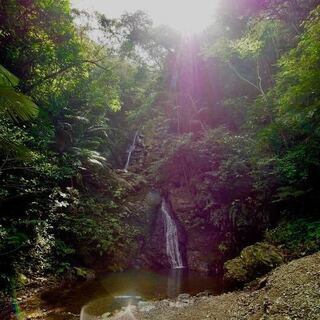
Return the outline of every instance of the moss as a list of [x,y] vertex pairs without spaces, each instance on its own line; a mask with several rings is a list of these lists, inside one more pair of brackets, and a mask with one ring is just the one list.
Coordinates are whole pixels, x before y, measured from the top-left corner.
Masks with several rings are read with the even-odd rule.
[[267,243],[262,242],[245,248],[241,252],[240,256],[234,259],[227,261],[224,265],[226,271],[225,275],[226,279],[228,279],[239,284],[243,284],[253,280],[258,277],[266,273],[283,262],[283,257],[280,251],[274,246]]

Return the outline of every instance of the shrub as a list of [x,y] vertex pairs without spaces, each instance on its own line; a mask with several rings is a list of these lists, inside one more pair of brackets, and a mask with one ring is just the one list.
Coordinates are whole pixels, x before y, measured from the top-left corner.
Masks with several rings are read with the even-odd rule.
[[313,218],[299,218],[294,220],[288,221],[284,221],[277,227],[274,229],[266,231],[266,240],[274,244],[280,245],[284,248],[288,255],[292,257],[296,257],[307,254],[310,254],[320,250],[320,220]]

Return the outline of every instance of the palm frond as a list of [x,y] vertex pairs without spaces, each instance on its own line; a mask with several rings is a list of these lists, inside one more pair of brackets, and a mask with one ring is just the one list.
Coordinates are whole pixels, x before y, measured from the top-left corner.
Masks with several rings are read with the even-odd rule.
[[0,112],[9,115],[10,118],[16,122],[20,120],[25,121],[29,120],[37,116],[38,112],[38,108],[34,102],[30,98],[23,94],[16,91],[14,87],[18,86],[19,79],[8,70],[0,64]]
[[30,150],[25,146],[23,144],[14,142],[10,140],[6,137],[0,135],[0,155],[5,155],[18,158],[21,160],[29,160],[31,156],[30,154]]
[[0,64],[0,86],[9,86],[14,87],[18,85],[19,81],[19,79],[8,70],[5,68]]
[[16,122],[20,120],[25,121],[29,120],[37,116],[38,112],[38,108],[34,102],[29,98],[21,93],[17,92],[11,87],[0,87],[0,112],[3,112],[9,115],[12,120],[16,121]]

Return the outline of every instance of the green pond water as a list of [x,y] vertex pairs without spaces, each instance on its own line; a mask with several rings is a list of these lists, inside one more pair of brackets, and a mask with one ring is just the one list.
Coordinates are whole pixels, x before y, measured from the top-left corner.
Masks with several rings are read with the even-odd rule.
[[84,282],[73,287],[50,291],[43,294],[42,298],[48,307],[53,308],[61,308],[68,312],[75,313],[80,313],[83,308],[82,314],[94,316],[98,316],[107,312],[111,312],[124,306],[128,305],[129,302],[134,304],[141,300],[157,300],[167,298],[173,298],[182,293],[196,294],[209,289],[213,294],[218,294],[226,290],[221,277],[214,277],[203,274],[182,269],[175,269],[159,273],[137,270],[108,274],[92,281]]

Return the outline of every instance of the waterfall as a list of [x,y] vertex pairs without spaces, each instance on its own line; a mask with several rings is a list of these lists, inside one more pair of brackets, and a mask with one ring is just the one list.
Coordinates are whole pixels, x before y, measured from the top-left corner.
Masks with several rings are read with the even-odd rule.
[[135,150],[136,146],[136,142],[138,135],[138,131],[136,131],[134,138],[134,139],[128,150],[128,155],[126,163],[124,169],[124,171],[127,171],[129,166],[132,153]]
[[165,229],[166,245],[166,251],[171,265],[173,269],[184,268],[181,254],[179,246],[178,230],[174,220],[170,214],[170,209],[167,202],[163,197],[162,201],[161,208]]

